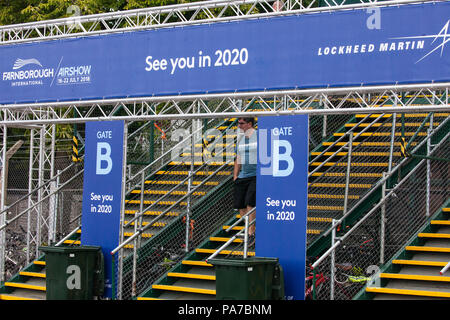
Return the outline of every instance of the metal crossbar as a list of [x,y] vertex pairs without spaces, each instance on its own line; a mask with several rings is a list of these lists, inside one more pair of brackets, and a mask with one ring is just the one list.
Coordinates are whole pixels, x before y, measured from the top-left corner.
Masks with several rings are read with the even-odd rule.
[[212,0],[189,3],[185,3],[160,7],[155,7],[81,16],[82,15],[59,19],[26,23],[4,26],[0,26],[0,44],[7,44],[85,36],[150,29],[184,26],[203,23],[222,22],[244,19],[252,19],[291,14],[299,14],[342,9],[352,9],[370,7],[379,4],[385,6],[427,2],[423,0],[417,0],[373,1],[348,4],[346,0],[338,4],[326,1],[324,7],[318,7],[318,0],[314,0],[305,5],[302,0],[288,0],[280,7],[274,6],[273,1],[263,0]]

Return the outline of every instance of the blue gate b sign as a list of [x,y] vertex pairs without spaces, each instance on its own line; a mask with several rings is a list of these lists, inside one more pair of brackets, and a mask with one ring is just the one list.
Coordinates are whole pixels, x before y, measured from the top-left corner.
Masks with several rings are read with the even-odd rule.
[[256,221],[256,255],[260,257],[273,257],[278,258],[284,273],[286,299],[304,300],[305,282],[307,203],[308,155],[308,115],[297,115],[295,116],[265,116],[258,118],[258,157],[257,180]]
[[83,193],[81,245],[101,246],[105,264],[105,297],[112,297],[112,277],[111,262],[112,258],[110,252],[118,246],[120,238],[121,199],[123,169],[124,121],[104,121],[100,122],[86,122],[85,138],[84,181]]

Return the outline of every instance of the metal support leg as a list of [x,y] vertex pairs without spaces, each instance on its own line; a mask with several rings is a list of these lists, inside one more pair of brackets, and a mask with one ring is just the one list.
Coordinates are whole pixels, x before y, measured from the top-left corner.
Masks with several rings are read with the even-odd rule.
[[[335,276],[335,269],[336,271],[335,264],[335,251],[334,249],[331,253],[330,274],[330,300],[334,300],[335,284],[335,280],[334,282]],[[336,224],[336,220],[334,218],[332,221],[332,246],[334,246],[336,241],[336,227],[335,229]],[[312,280],[315,281],[315,279]]]
[[[126,183],[126,174],[127,154],[127,150],[128,124],[126,121],[124,124],[123,149],[123,157],[122,174],[121,208],[120,231],[120,243],[124,242],[123,241],[123,235],[124,231],[123,227],[125,219],[125,205]],[[117,286],[117,298],[122,300],[123,278],[123,250],[120,250],[118,259]],[[114,274],[116,270],[113,270]]]
[[[426,163],[426,170],[427,168],[426,175],[426,216],[429,217],[431,213],[430,212],[430,208],[431,186],[431,160],[427,158]],[[427,132],[428,137],[430,137],[432,133],[433,129],[433,113],[430,118],[430,123],[429,128]],[[431,152],[431,139],[427,139],[427,157],[429,157]]]
[[[6,167],[7,132],[7,127],[3,125],[3,140],[2,159],[1,182],[1,191],[0,210],[3,211],[5,207],[6,201],[6,179],[7,173],[5,169]],[[3,228],[0,232],[0,283],[3,283],[5,280],[5,260],[6,238],[6,228]],[[2,213],[4,214],[0,214],[0,225],[4,225],[6,222],[6,212]]]
[[246,259],[248,254],[248,238],[249,218],[247,214],[244,219],[245,224],[244,241],[244,249],[243,258]]
[[344,199],[344,208],[343,215],[347,214],[348,202],[349,185],[350,179],[351,163],[352,153],[353,137],[353,133],[351,130],[349,138],[348,155],[347,165],[346,176],[345,192]]
[[[385,233],[386,213],[386,201],[383,201],[382,205],[381,206],[380,236],[380,264],[384,264],[385,256]],[[386,195],[386,180],[385,180],[382,186],[382,199],[384,199]],[[383,178],[384,180],[387,174],[383,171]]]

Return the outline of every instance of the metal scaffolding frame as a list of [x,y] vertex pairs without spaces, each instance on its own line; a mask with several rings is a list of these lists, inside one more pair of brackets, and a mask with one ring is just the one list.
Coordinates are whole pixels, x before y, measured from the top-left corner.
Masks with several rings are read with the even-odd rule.
[[[84,123],[90,121],[113,120],[124,120],[129,121],[142,120],[162,120],[216,118],[225,118],[239,116],[241,111],[257,101],[261,110],[244,114],[256,116],[263,115],[287,115],[298,114],[323,115],[327,114],[370,113],[379,112],[380,102],[377,98],[370,101],[366,98],[371,95],[387,97],[386,101],[395,101],[394,104],[382,105],[384,112],[416,112],[442,111],[449,110],[448,94],[436,95],[436,91],[449,93],[450,83],[429,83],[409,85],[399,85],[312,89],[307,89],[255,92],[212,94],[186,95],[155,97],[95,100],[87,101],[26,104],[0,105],[0,125],[13,126],[76,123]],[[413,92],[415,96],[429,96],[427,105],[418,106],[413,99],[400,99],[399,95],[403,92]],[[343,101],[352,100],[359,107],[346,109]],[[220,109],[225,105],[231,106],[233,112],[221,112]],[[209,101],[215,101],[215,110],[209,106]],[[116,115],[120,108],[127,115]],[[317,110],[317,101],[323,107]],[[334,99],[337,95],[342,97],[338,100]],[[269,98],[273,103],[264,102]]]
[[[29,210],[27,242],[35,244],[37,249],[41,241],[40,232],[47,229],[49,244],[53,240],[51,231],[53,222],[51,216],[42,217],[42,200],[53,193],[55,187],[49,184],[43,188],[55,176],[54,167],[55,125],[106,120],[145,121],[167,119],[227,118],[242,115],[249,105],[258,101],[259,110],[244,113],[253,116],[306,114],[313,115],[368,113],[380,112],[380,101],[366,98],[371,95],[388,97],[384,101],[394,101],[393,105],[382,105],[383,112],[417,112],[450,111],[448,96],[450,83],[424,83],[418,84],[338,88],[300,89],[273,91],[187,95],[157,97],[153,96],[132,98],[0,105],[0,125],[2,136],[2,164],[6,159],[7,127],[25,127],[31,129],[30,142],[29,192],[39,189],[37,198],[29,197]],[[378,3],[384,6],[429,2],[424,0],[369,1],[356,4],[346,4],[346,0],[337,3],[333,0],[325,1],[328,7],[313,7],[320,0],[314,0],[305,6],[302,0],[286,0],[281,10],[269,0],[213,0],[193,3],[74,17],[6,26],[0,26],[0,45],[7,45],[65,38],[162,28],[186,26],[196,24],[223,22],[244,19],[258,19],[281,15],[304,14],[323,11],[364,8]],[[4,281],[4,257],[5,227],[0,232],[0,281]],[[417,106],[414,99],[400,99],[399,94],[409,92],[416,96],[425,96],[429,103]],[[4,226],[6,221],[6,204],[2,196],[0,207],[0,226]],[[31,234],[31,215],[37,216],[36,235]],[[353,108],[346,108],[343,101],[351,100],[357,105]],[[231,106],[232,112],[222,112],[224,105]],[[2,183],[2,194],[6,193],[6,185]],[[265,12],[254,11],[257,6]],[[117,115],[118,109],[126,115]],[[51,206],[54,201],[50,200],[46,205]],[[3,182],[6,174],[2,172]],[[266,103],[269,98],[273,103]]]
[[81,16],[4,26],[0,26],[0,44],[8,44],[83,36],[171,27],[185,26],[194,24],[223,22],[244,19],[250,19],[265,18],[273,16],[310,13],[338,9],[347,9],[369,7],[381,2],[383,6],[427,2],[426,0],[396,0],[390,1],[368,0],[359,0],[360,4],[349,0],[325,0],[319,4],[319,0],[306,1],[302,0],[287,0],[283,1],[263,0],[210,0],[190,3],[106,13]]

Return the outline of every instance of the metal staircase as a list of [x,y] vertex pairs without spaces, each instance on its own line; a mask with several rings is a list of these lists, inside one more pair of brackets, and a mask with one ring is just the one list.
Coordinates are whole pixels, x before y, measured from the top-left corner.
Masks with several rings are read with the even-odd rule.
[[[379,114],[368,115],[358,114],[344,125],[310,153],[309,191],[308,198],[308,256],[317,256],[330,247],[330,227],[333,219],[341,221],[341,231],[349,227],[380,198],[379,188],[384,172],[393,170],[398,164],[408,162],[410,167],[414,167],[414,159],[408,160],[404,158],[406,139],[410,138],[409,147],[416,148],[429,133],[428,129],[448,131],[448,113],[435,113],[431,119],[428,114]],[[192,160],[192,152],[184,150],[181,154],[182,161],[167,160],[162,167],[134,174],[126,200],[123,240],[135,238],[124,245],[125,271],[130,273],[133,253],[138,255],[137,265],[149,259],[156,252],[153,247],[162,245],[156,240],[167,236],[163,242],[167,244],[183,231],[183,220],[190,209],[193,220],[202,215],[222,197],[230,204],[232,167],[232,162],[220,161],[206,163]],[[214,273],[204,259],[231,237],[220,229],[216,233],[199,235],[196,240],[206,239],[202,244],[192,242],[188,248],[196,247],[185,259],[179,258],[177,266],[142,294],[139,298],[175,298],[203,297],[214,298]],[[2,287],[0,299],[45,297],[45,264],[42,257],[27,267]],[[198,281],[204,283],[203,291],[193,292],[182,288],[184,283]],[[73,234],[63,241],[65,245],[78,245],[80,230],[74,230]],[[155,279],[167,272],[166,265],[158,273],[152,275]],[[222,131],[233,125],[230,121],[217,128]],[[182,240],[176,239],[186,246],[192,236],[188,235]],[[234,214],[231,208],[221,208],[228,213],[228,218]],[[156,265],[165,261],[162,255],[159,260],[151,262]],[[24,290],[31,291],[31,296],[22,294]],[[240,239],[236,239],[234,245],[241,245]]]
[[450,277],[448,273],[440,274],[440,270],[448,264],[450,260],[450,198],[446,202],[408,242],[394,257],[391,261],[384,266],[379,275],[378,283],[365,287],[355,299],[373,299],[375,300],[384,299],[406,300],[411,299],[450,299]]
[[[349,226],[370,207],[374,200],[370,194],[383,178],[383,171],[390,170],[404,159],[401,153],[402,137],[419,137],[410,144],[417,147],[426,135],[422,128],[440,127],[449,114],[434,114],[434,123],[426,122],[428,114],[408,114],[402,115],[379,114],[375,115],[357,115],[342,127],[341,132],[336,132],[330,140],[335,141],[325,141],[321,147],[311,152],[309,192],[308,197],[308,243],[310,247],[309,253],[318,253],[329,246],[321,235],[326,234],[326,227],[334,220],[342,217],[353,209],[354,214],[345,220]],[[215,295],[215,274],[212,266],[206,262],[207,256],[217,252],[221,246],[217,241],[230,241],[232,236],[222,231],[228,227],[224,226],[197,248],[187,257],[170,270],[146,291],[138,297],[138,300],[155,299],[213,299]],[[243,254],[242,239],[238,238],[232,241],[233,247],[222,250],[221,255],[229,255],[233,252]],[[447,130],[448,124],[444,124],[444,131]],[[402,118],[409,122],[397,121]],[[320,245],[324,246],[319,251]],[[251,250],[250,255],[255,255]]]
[[[200,245],[169,271],[159,279],[137,298],[137,300],[210,300],[215,299],[216,292],[215,279],[216,281],[214,266],[206,261],[208,257],[215,253],[222,257],[235,256],[242,257],[244,254],[244,240],[240,237],[235,238],[226,249],[221,250],[222,246],[240,231],[244,229],[244,223],[240,222],[233,226],[240,218],[237,213],[229,221],[218,229]],[[248,256],[255,256],[254,244],[247,253]]]
[[[359,217],[381,199],[381,187],[384,173],[388,176],[389,183],[393,184],[399,177],[398,166],[403,165],[402,175],[413,168],[417,163],[417,159],[413,157],[405,158],[404,150],[408,140],[410,149],[417,148],[430,132],[439,132],[445,134],[448,129],[448,113],[435,113],[431,118],[429,114],[422,113],[394,114],[380,114],[367,115],[358,114],[320,146],[310,153],[310,165],[308,199],[308,255],[312,257],[318,257],[331,246],[331,224],[333,220],[339,221],[340,226],[339,231],[344,232],[357,221]],[[426,147],[422,145],[420,153]]]
[[[223,192],[224,185],[228,185],[232,175],[232,162],[195,162],[191,163],[191,154],[180,149],[181,153],[177,161],[170,160],[171,152],[167,152],[163,160],[167,159],[163,165],[152,171],[150,165],[146,167],[129,179],[130,190],[127,192],[125,208],[125,220],[123,226],[123,241],[139,232],[139,240],[125,245],[123,254],[127,262],[125,268],[129,267],[132,255],[136,253],[134,246],[138,243],[141,258],[145,258],[144,248],[152,245],[151,239],[163,230],[171,230],[169,226],[177,224],[185,214],[187,210],[194,211],[201,215],[205,210],[195,210],[206,196],[217,191]],[[45,299],[45,258],[42,256],[0,287],[0,299]],[[79,226],[57,245],[75,246],[80,245],[80,237],[82,230]],[[216,128],[221,132],[233,126],[234,119],[230,119]],[[194,146],[201,149],[207,146],[209,141],[200,141]],[[139,182],[135,185],[136,177]],[[208,137],[213,141],[215,137]],[[153,162],[162,160],[158,159]]]

